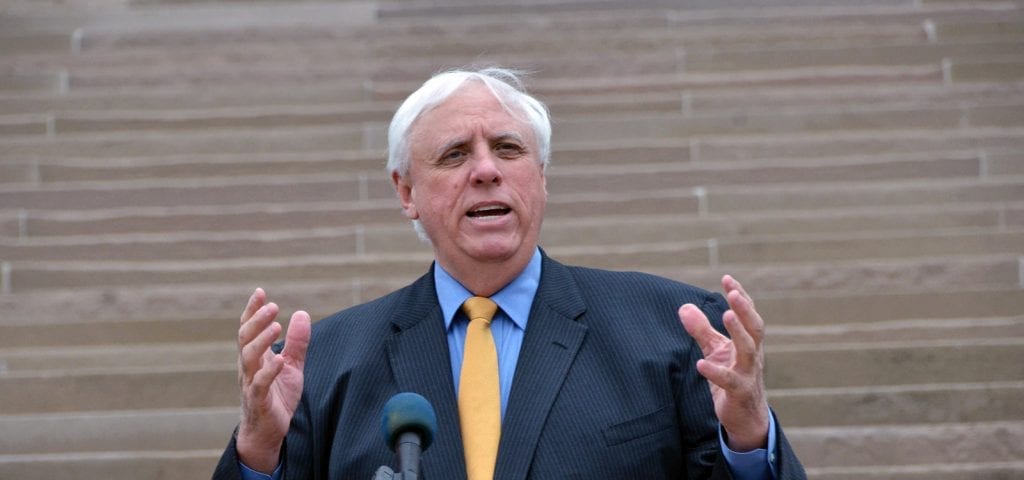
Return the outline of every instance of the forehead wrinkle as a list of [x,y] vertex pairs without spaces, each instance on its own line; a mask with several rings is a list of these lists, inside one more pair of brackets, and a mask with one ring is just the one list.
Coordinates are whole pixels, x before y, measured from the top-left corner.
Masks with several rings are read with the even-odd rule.
[[[425,137],[438,136],[445,137],[451,135],[449,140],[443,142],[431,153],[436,156],[442,155],[449,150],[469,144],[478,133],[483,135],[490,142],[512,139],[526,145],[529,139],[534,137],[531,125],[522,119],[492,91],[488,88],[486,92],[490,98],[484,101],[466,99],[463,93],[456,93],[444,101],[421,113],[410,127],[410,138],[430,143],[430,139]],[[445,124],[444,131],[424,132],[422,126]],[[505,118],[497,118],[491,117],[496,111],[508,116]]]
[[[492,143],[507,140],[512,140],[524,144],[528,141],[521,132],[514,130],[508,130],[504,131],[499,131],[492,134],[484,133],[487,140]],[[472,139],[475,135],[475,133],[464,135],[458,135],[448,140],[438,147],[437,151],[438,155],[451,149],[460,147],[472,143]]]
[[521,143],[526,143],[526,140],[523,135],[519,132],[514,130],[512,131],[499,132],[491,138],[492,141],[509,140],[509,139],[514,140]]

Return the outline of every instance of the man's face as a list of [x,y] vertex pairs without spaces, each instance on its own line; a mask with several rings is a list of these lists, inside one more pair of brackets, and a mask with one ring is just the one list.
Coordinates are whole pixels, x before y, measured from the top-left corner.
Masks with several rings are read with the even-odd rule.
[[471,81],[435,108],[421,115],[412,126],[408,139],[410,159],[409,173],[405,178],[393,173],[393,180],[402,202],[405,215],[411,219],[418,219],[431,241],[438,261],[447,269],[468,267],[481,262],[493,263],[527,261],[536,246],[546,201],[545,177],[537,156],[538,150],[532,127],[506,111],[485,85]]

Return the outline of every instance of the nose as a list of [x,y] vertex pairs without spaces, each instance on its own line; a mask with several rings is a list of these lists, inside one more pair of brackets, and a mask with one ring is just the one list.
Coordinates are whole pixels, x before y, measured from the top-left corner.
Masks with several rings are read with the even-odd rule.
[[500,185],[502,181],[502,174],[498,162],[500,161],[493,153],[488,150],[477,156],[473,162],[471,174],[471,183],[478,186],[483,186],[491,184],[496,185]]

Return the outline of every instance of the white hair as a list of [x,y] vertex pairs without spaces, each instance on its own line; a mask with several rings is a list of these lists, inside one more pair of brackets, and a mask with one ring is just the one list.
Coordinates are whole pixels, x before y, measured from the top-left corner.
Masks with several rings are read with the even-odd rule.
[[546,167],[550,157],[551,124],[546,106],[526,92],[519,77],[520,73],[514,70],[492,67],[479,70],[452,70],[435,75],[405,99],[392,118],[388,132],[388,149],[387,170],[389,175],[395,172],[404,177],[408,174],[410,161],[408,143],[408,138],[412,126],[418,117],[442,103],[459,90],[469,81],[477,81],[484,84],[509,113],[529,123],[533,129],[538,146],[538,160],[542,166]]
[[[534,132],[538,150],[538,163],[546,170],[550,157],[551,124],[548,110],[544,104],[527,93],[520,78],[521,72],[514,70],[496,67],[491,67],[478,70],[452,70],[437,74],[408,96],[395,112],[388,129],[388,157],[386,166],[389,176],[396,172],[403,177],[408,176],[410,165],[408,139],[413,124],[420,116],[441,104],[471,81],[479,82],[486,86],[505,109],[512,115],[530,124]],[[421,240],[431,243],[419,220],[412,220],[413,225]]]

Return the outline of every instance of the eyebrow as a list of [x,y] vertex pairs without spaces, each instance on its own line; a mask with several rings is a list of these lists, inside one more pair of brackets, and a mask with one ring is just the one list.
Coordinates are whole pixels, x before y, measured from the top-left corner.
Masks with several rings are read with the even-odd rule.
[[[488,139],[491,143],[503,141],[512,140],[525,145],[525,140],[522,135],[514,131],[508,131],[506,132],[500,132],[496,135]],[[440,156],[451,149],[458,148],[470,142],[467,138],[456,138],[444,144],[437,150],[435,156]]]
[[518,132],[513,131],[509,132],[501,132],[496,136],[491,139],[492,143],[494,141],[513,140],[521,143],[525,143],[525,139]]

